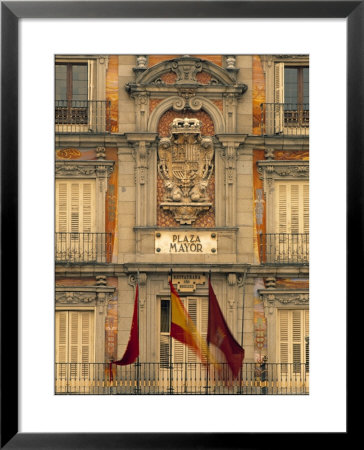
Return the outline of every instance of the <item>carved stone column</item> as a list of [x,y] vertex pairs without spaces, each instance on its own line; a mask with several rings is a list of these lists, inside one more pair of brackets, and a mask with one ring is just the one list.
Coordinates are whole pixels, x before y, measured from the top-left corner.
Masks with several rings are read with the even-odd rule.
[[[146,226],[151,224],[151,209],[156,209],[151,207],[151,193],[155,192],[153,197],[156,197],[155,186],[154,180],[156,171],[155,158],[150,158],[152,150],[151,149],[151,143],[156,139],[156,134],[152,133],[133,133],[127,135],[127,139],[133,146],[133,156],[135,163],[135,176],[136,198],[136,216],[135,220],[136,226]],[[156,198],[153,201],[153,207],[156,203]],[[150,163],[152,159],[153,164]]]
[[224,179],[225,193],[224,197],[226,202],[225,209],[225,226],[235,226],[236,222],[236,173],[237,149],[242,142],[244,142],[246,135],[237,135],[218,135],[218,138],[223,147],[220,154],[224,161]]

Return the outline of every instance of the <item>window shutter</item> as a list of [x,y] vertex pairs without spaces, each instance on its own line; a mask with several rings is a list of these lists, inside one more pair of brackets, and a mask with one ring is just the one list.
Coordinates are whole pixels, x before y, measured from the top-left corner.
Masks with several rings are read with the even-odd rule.
[[275,95],[275,103],[284,103],[284,63],[277,63],[276,65],[275,63],[274,91]]
[[278,214],[277,227],[278,227],[277,232],[282,233],[286,233],[287,231],[287,186],[283,184],[279,184],[277,185],[278,193],[278,209],[276,210]]
[[306,372],[310,371],[309,370],[309,310],[305,310],[305,354]]
[[276,233],[304,233],[309,231],[309,186],[307,182],[287,183],[276,183],[276,203],[278,206],[276,209]]
[[[308,339],[309,333],[309,310],[279,310],[279,347],[280,353],[279,358],[279,362],[284,364],[287,363],[293,364],[293,371],[296,373],[300,373],[302,368],[301,365],[305,362],[308,366],[309,360]],[[284,365],[281,370],[286,371]]]
[[285,310],[281,310],[283,311],[279,311],[279,331],[280,347],[279,345],[280,351],[280,363],[289,363],[289,337],[288,314],[289,311]]
[[274,133],[282,133],[284,125],[284,111],[283,107],[284,99],[284,63],[275,63],[274,80],[274,104],[275,102],[274,111]]
[[[197,299],[195,298],[190,298],[188,299],[187,300],[187,309],[190,316],[192,320],[198,329],[197,314]],[[187,348],[187,362],[191,363],[195,363],[198,362],[198,358],[195,352],[188,347]]]
[[75,378],[79,376],[79,369],[82,363],[86,364],[82,368],[82,376],[87,376],[89,372],[88,363],[93,362],[93,311],[56,311],[56,362],[71,363],[70,368],[70,373],[71,377]]
[[164,334],[160,334],[160,367],[163,368],[168,368],[169,366],[169,339],[170,341],[169,335]]
[[304,184],[303,187],[303,230],[304,234],[309,232],[309,184]]
[[95,231],[95,222],[96,218],[95,209],[95,180],[75,181],[63,181],[57,180],[56,185],[56,232],[89,233]]

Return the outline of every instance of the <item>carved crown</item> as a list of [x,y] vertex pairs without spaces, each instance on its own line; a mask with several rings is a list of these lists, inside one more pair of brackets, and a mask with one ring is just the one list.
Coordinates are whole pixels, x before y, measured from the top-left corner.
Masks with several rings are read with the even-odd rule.
[[175,118],[172,122],[170,126],[171,133],[173,134],[188,133],[200,133],[202,122],[199,120],[195,118]]

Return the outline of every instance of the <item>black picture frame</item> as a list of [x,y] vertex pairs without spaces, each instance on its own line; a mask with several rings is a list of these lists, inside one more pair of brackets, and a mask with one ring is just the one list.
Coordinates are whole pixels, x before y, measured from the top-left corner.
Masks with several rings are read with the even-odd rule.
[[[271,448],[273,442],[279,439],[279,446],[290,445],[295,441],[299,447],[311,442],[318,443],[318,434],[305,433],[298,440],[289,433],[264,433],[258,436],[254,433],[171,433],[114,433],[18,433],[18,325],[7,318],[18,316],[17,296],[18,292],[18,87],[18,58],[19,52],[18,23],[21,18],[176,18],[347,18],[347,73],[348,77],[347,94],[347,259],[346,264],[347,308],[361,274],[362,263],[358,263],[357,258],[362,256],[363,204],[363,156],[364,140],[363,135],[364,113],[364,1],[258,1],[190,1],[187,9],[184,1],[170,1],[167,9],[162,1],[95,1],[91,2],[73,1],[10,1],[1,2],[1,448],[14,449],[85,449],[115,448],[126,449],[148,448],[157,449],[172,448],[217,449],[240,448]],[[351,436],[347,411],[347,432],[334,437],[339,446],[343,438],[347,441]],[[334,376],[334,363],[329,371],[330,376]],[[337,363],[344,364],[342,357]],[[351,360],[349,352],[347,360]]]

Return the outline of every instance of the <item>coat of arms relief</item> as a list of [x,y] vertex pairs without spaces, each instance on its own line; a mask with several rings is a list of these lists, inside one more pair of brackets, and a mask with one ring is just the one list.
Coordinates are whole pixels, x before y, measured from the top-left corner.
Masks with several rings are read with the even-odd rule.
[[170,128],[170,137],[161,138],[158,148],[158,154],[159,158],[158,167],[159,172],[164,182],[165,190],[165,196],[160,206],[163,210],[170,211],[178,223],[189,225],[193,224],[201,212],[210,210],[212,204],[207,193],[208,183],[214,168],[213,163],[214,151],[212,138],[201,136],[201,121],[194,118],[177,118],[172,121]]

